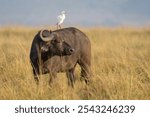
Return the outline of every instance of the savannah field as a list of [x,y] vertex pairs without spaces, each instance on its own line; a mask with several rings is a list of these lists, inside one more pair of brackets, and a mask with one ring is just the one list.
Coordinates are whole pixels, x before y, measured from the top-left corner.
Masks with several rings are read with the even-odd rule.
[[60,73],[54,83],[52,87],[49,87],[48,82],[48,75],[41,76],[40,83],[38,87],[34,80],[30,63],[29,56],[30,49],[33,37],[37,32],[40,28],[18,27],[12,27],[1,27],[0,30],[0,99],[36,99],[48,99],[52,100],[56,99],[65,100],[75,99],[80,100],[88,99],[101,100],[105,99],[112,100],[122,99],[126,100],[145,99],[150,99],[150,28],[139,28],[141,29],[133,28],[80,28],[90,38],[92,47],[92,72],[93,74],[92,81],[88,86],[82,81],[80,81],[80,69],[78,65],[76,69],[76,74],[77,80],[74,89],[68,87],[67,80],[65,73]]

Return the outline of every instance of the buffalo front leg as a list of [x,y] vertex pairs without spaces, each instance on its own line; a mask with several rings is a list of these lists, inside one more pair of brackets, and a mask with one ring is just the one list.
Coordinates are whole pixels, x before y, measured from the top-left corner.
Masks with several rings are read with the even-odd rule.
[[66,74],[68,79],[68,85],[74,87],[75,80],[74,69],[75,68],[71,69],[67,71],[66,70]]
[[39,84],[39,76],[35,75],[34,78],[35,81],[38,86]]
[[34,79],[37,85],[39,85],[39,74],[37,70],[33,69],[34,77]]

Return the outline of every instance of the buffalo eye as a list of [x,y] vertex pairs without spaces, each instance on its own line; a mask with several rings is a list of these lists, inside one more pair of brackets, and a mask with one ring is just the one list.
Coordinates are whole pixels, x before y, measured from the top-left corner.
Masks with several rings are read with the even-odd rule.
[[60,43],[60,40],[56,39],[54,39],[53,38],[52,43]]

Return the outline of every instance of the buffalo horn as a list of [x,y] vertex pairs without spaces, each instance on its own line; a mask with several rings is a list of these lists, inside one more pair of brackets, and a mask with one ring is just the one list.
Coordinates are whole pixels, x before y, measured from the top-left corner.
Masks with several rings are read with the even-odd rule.
[[52,34],[49,35],[51,36],[45,37],[44,38],[42,34],[44,30],[41,30],[40,33],[40,37],[43,41],[47,42],[53,39],[54,35]]

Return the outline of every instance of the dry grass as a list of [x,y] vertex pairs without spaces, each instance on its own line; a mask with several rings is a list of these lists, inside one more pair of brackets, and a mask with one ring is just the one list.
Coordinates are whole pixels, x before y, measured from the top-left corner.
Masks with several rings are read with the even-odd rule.
[[49,89],[48,82],[48,76],[46,75],[42,76],[40,84],[37,88],[33,78],[31,66],[29,60],[29,53],[32,40],[34,36],[39,29],[28,28],[20,27],[4,27],[0,29],[0,54],[1,52],[0,61],[0,99],[150,99],[150,29],[143,29],[121,28],[111,29],[103,28],[82,29],[87,34],[91,41],[92,47],[92,62],[93,82],[88,86],[79,80],[79,66],[76,70],[76,74],[78,79],[73,90],[67,86],[67,79],[64,73],[58,74],[58,79],[56,79],[53,87]]

